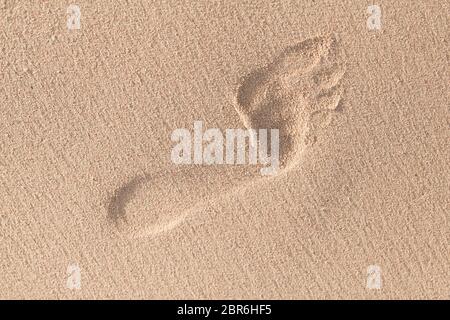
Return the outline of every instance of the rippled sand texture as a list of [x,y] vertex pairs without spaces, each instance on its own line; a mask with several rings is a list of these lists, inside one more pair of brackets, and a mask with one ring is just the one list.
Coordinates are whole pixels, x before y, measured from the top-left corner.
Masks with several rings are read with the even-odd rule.
[[[370,29],[377,21],[368,18],[377,8],[357,0],[271,1],[262,0],[192,1],[32,1],[0,0],[0,298],[96,299],[449,299],[449,229],[450,197],[448,79],[448,1],[381,1],[380,29]],[[276,175],[261,175],[261,165],[175,165],[171,160],[173,130],[181,128],[193,129],[194,121],[202,121],[204,129],[280,129],[280,168]],[[66,23],[78,15],[81,24],[72,23]]]

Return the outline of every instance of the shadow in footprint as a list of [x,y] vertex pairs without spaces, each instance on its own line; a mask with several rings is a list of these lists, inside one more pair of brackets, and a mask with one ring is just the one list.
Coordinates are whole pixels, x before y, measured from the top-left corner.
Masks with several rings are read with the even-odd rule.
[[116,226],[120,226],[119,225],[120,220],[127,220],[126,211],[126,206],[136,194],[139,188],[150,180],[147,176],[137,176],[123,186],[119,188],[114,192],[113,196],[109,199],[108,204],[107,213],[108,211],[108,218],[114,222]]

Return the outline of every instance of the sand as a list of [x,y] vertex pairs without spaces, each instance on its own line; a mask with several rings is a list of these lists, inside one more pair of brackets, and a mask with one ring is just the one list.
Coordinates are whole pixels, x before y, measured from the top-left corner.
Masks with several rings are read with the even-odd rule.
[[[67,22],[75,14],[67,1],[1,1],[0,5],[0,299],[448,299],[450,295],[449,89],[449,3],[445,1],[377,1],[381,11],[381,26],[369,19],[368,3],[361,1],[113,1],[78,1],[80,24],[69,30]],[[202,121],[207,128],[278,128],[280,133],[280,170],[274,175],[262,176],[259,165],[175,165],[171,160],[171,133],[178,128],[192,129],[195,121]]]

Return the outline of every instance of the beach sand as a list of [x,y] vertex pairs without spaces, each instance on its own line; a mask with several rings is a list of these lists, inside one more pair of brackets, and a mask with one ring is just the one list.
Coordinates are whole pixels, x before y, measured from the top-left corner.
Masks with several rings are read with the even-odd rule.
[[[449,34],[448,1],[377,1],[381,13],[380,26],[370,19],[369,3],[354,0],[334,1],[102,1],[35,1],[3,0],[0,6],[0,298],[7,299],[448,299],[450,295],[450,235]],[[258,165],[175,165],[171,159],[171,132],[182,127],[192,130],[195,121],[202,121],[205,128],[278,128],[280,133],[280,168],[276,175],[263,176]],[[79,7],[79,28],[69,28],[66,22],[78,13],[66,9],[71,3]]]

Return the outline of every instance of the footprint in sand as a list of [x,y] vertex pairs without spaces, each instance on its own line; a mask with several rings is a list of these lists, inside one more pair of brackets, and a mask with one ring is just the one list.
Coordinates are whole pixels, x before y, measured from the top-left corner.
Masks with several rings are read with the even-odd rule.
[[238,91],[237,100],[237,111],[247,128],[278,128],[280,132],[280,160],[281,166],[287,169],[298,162],[299,157],[316,125],[326,121],[333,113],[337,112],[342,93],[339,83],[344,73],[344,67],[336,61],[336,40],[332,37],[316,37],[289,47],[270,64],[249,74],[244,80]]
[[[241,82],[237,90],[235,108],[246,128],[279,128],[280,138],[280,169],[277,176],[285,174],[299,163],[302,152],[311,141],[316,129],[327,124],[334,113],[339,112],[339,105],[342,93],[340,83],[345,71],[344,66],[337,61],[336,49],[337,43],[333,36],[322,36],[309,39],[287,48],[269,64],[248,74]],[[276,177],[262,177],[257,166],[184,166],[151,175],[145,174],[136,177],[115,191],[107,206],[108,215],[120,232],[132,238],[155,236],[172,229],[184,222],[207,203],[240,191],[251,186]]]

